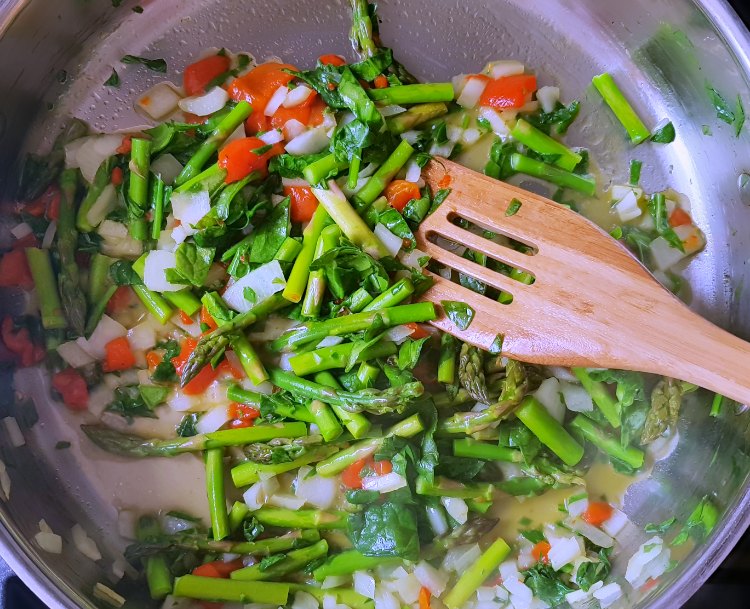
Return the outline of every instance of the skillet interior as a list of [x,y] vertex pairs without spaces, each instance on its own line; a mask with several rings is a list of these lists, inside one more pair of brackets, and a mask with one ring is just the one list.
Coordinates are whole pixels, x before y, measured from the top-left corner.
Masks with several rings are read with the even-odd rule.
[[[567,141],[588,147],[603,170],[602,183],[625,181],[630,157],[643,160],[646,191],[670,187],[690,198],[694,219],[707,235],[708,247],[685,271],[693,290],[691,304],[697,311],[746,338],[750,333],[750,303],[741,297],[743,284],[749,280],[750,235],[739,227],[750,226],[750,198],[742,199],[737,182],[750,156],[750,135],[735,138],[731,127],[718,122],[703,88],[706,80],[732,98],[741,93],[750,108],[748,73],[750,44],[747,33],[733,29],[724,1],[612,0],[558,1],[489,0],[478,2],[414,0],[406,4],[392,0],[381,5],[383,39],[416,75],[439,80],[476,69],[490,59],[514,57],[536,71],[542,84],[560,84],[563,99],[581,98],[583,110]],[[132,98],[163,77],[117,61],[125,53],[166,58],[171,80],[205,47],[216,46],[249,51],[261,59],[274,55],[308,66],[323,52],[348,52],[348,2],[293,2],[257,3],[244,0],[143,0],[144,14],[131,13],[132,1],[115,10],[109,3],[73,0],[13,2],[0,1],[0,91],[0,177],[10,175],[18,148],[41,149],[53,139],[62,118],[71,114],[88,121],[95,130],[110,130],[144,124],[132,109]],[[26,381],[39,403],[40,422],[27,433],[27,447],[11,450],[2,436],[0,449],[13,483],[10,503],[0,505],[0,518],[7,526],[0,535],[11,549],[10,562],[51,606],[88,606],[93,582],[110,580],[112,562],[123,549],[115,530],[114,493],[136,505],[159,492],[164,482],[139,464],[113,462],[87,445],[59,452],[53,448],[58,439],[76,440],[70,418],[57,406],[45,406],[47,390],[34,376]],[[636,524],[686,517],[699,497],[714,492],[726,515],[710,540],[695,551],[656,588],[643,606],[675,607],[685,600],[715,567],[749,523],[747,465],[737,458],[748,437],[746,418],[709,420],[705,397],[687,409],[678,450],[659,464],[651,479],[629,489],[625,509]],[[677,128],[678,140],[669,146],[632,149],[589,85],[591,76],[605,70],[615,73],[649,125],[668,115]],[[42,517],[61,534],[79,520],[97,539],[106,558],[94,567],[68,543],[62,556],[43,555],[29,542]],[[6,292],[0,302],[0,313],[19,309],[21,300]],[[101,86],[115,65],[124,83],[119,90]],[[14,412],[13,397],[7,390],[0,398],[0,415]],[[667,23],[684,32],[691,43],[676,35],[659,36]],[[98,478],[135,480],[129,485],[99,485]],[[13,200],[9,179],[1,192],[3,200]],[[627,556],[643,539],[625,540]],[[185,481],[200,493],[203,485],[199,478]],[[9,14],[25,5],[11,26]],[[702,135],[703,124],[711,126],[713,137]],[[66,82],[57,76],[66,70]]]

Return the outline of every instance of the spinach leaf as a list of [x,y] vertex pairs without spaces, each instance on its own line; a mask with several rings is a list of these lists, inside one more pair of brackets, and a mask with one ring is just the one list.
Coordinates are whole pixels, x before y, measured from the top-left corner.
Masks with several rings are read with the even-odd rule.
[[167,63],[163,58],[151,59],[128,54],[121,58],[121,62],[125,64],[138,64],[143,65],[149,69],[156,72],[165,73],[167,70]]
[[256,231],[249,254],[249,263],[260,264],[270,262],[285,240],[290,234],[291,229],[290,212],[290,197],[286,198],[276,206]]
[[197,435],[198,433],[196,426],[199,417],[197,413],[189,413],[184,416],[177,428],[176,432],[179,437],[191,437]]
[[379,214],[378,221],[386,227],[391,232],[409,244],[405,246],[406,251],[412,251],[416,246],[416,240],[413,233],[406,222],[404,218],[399,211],[389,206],[387,209]]
[[393,502],[389,500],[381,504],[370,504],[362,512],[354,514],[349,517],[350,538],[355,548],[365,556],[382,557],[396,557],[414,561],[419,560],[419,541],[416,512],[413,506]]
[[113,67],[110,77],[104,82],[104,86],[115,87],[120,87],[120,78],[118,74]]
[[461,330],[466,330],[470,325],[475,315],[474,309],[464,302],[443,300],[441,303],[447,317]]
[[259,564],[259,570],[264,571],[287,558],[285,554],[275,554],[277,555],[268,556],[262,559]]
[[408,369],[411,370],[416,366],[419,360],[422,349],[426,341],[428,341],[430,337],[425,337],[417,340],[408,339],[403,342],[399,349],[397,361],[398,367],[402,370]]
[[370,57],[362,61],[350,65],[349,67],[354,75],[359,79],[371,82],[393,64],[393,53],[391,49],[386,48],[380,50]]
[[553,111],[547,113],[543,112],[526,116],[526,120],[545,133],[549,134],[553,128],[558,134],[562,135],[566,133],[568,129],[579,113],[580,107],[580,103],[577,99],[567,106],[558,101]]
[[290,71],[290,73],[304,81],[319,94],[322,100],[330,107],[336,109],[345,109],[348,107],[342,97],[339,90],[339,84],[342,78],[342,68],[328,64],[320,64],[314,69],[309,71],[297,72]]
[[[486,284],[470,275],[460,272],[459,273],[459,284],[479,294],[486,294],[487,286]],[[470,249],[466,249],[462,257],[472,261],[483,266],[487,266],[487,256],[479,252]]]
[[500,425],[498,429],[500,435],[499,440],[499,444],[503,446],[517,448],[521,451],[525,463],[528,465],[538,456],[541,451],[542,447],[541,443],[535,435],[524,425],[519,421],[510,421]]
[[250,516],[249,518],[243,521],[243,537],[249,542],[253,541],[259,537],[264,532],[265,528],[254,516]]
[[706,88],[709,98],[716,111],[718,118],[730,125],[734,123],[736,117],[730,108],[726,99],[713,87],[707,83]]
[[638,228],[626,225],[621,227],[622,238],[627,246],[631,249],[638,258],[643,262],[646,258],[649,250],[650,243],[654,240],[654,236]]
[[181,348],[178,342],[174,340],[170,340],[156,346],[157,349],[163,349],[162,361],[156,366],[154,371],[151,376],[152,380],[158,382],[175,382],[177,379],[176,370],[171,360],[180,354]]
[[364,505],[375,502],[380,498],[380,494],[378,491],[358,490],[350,490],[346,492],[346,501],[354,505]]
[[644,532],[651,534],[664,535],[676,522],[676,518],[672,517],[660,523],[647,523],[644,527]]
[[311,264],[310,269],[315,270],[322,269],[325,273],[329,288],[336,298],[342,299],[360,287],[364,287],[369,292],[377,294],[387,289],[389,282],[389,277],[382,263],[376,260],[355,246],[346,243],[322,255]]
[[720,515],[718,510],[714,504],[709,500],[708,496],[704,496],[691,513],[686,523],[679,533],[672,541],[669,545],[676,546],[684,544],[692,535],[700,542],[709,535],[717,523]]
[[[269,163],[269,173],[275,173],[284,178],[301,178],[303,169],[310,164],[326,156],[327,152],[297,156],[289,154],[283,154],[273,157]],[[325,176],[326,179],[333,176]]]
[[117,285],[120,286],[143,285],[143,282],[139,275],[134,271],[130,262],[123,260],[117,260],[109,267],[109,276],[112,282]]
[[504,180],[511,176],[515,173],[510,163],[511,155],[517,151],[515,143],[511,142],[505,142],[499,138],[496,138],[490,150],[490,158],[484,169],[484,173],[489,176],[497,179]]
[[522,206],[522,202],[516,198],[513,198],[510,202],[506,210],[505,215],[508,216],[513,216],[519,211]]
[[149,406],[144,400],[142,396],[138,384],[116,387],[114,400],[106,407],[106,411],[118,414],[131,423],[135,417],[157,418],[153,411],[153,407]]
[[665,124],[654,132],[650,137],[651,141],[657,143],[661,143],[665,144],[673,142],[676,136],[675,129],[673,123],[670,121]]
[[642,167],[642,162],[633,158],[630,162],[629,171],[629,181],[630,185],[635,186],[639,185],[641,173]]
[[215,254],[215,249],[203,247],[190,242],[184,242],[179,245],[175,251],[176,259],[176,268],[166,270],[166,278],[170,283],[181,284],[191,284],[197,287],[202,286],[206,279]]
[[450,447],[446,444],[440,452],[439,464],[435,468],[435,474],[441,476],[460,482],[470,482],[476,478],[485,468],[486,462],[478,459],[472,459],[452,456],[450,453]]
[[153,385],[139,385],[139,391],[140,395],[146,406],[152,410],[164,402],[170,391],[169,387],[165,387]]
[[416,462],[416,469],[418,474],[427,480],[430,484],[434,484],[435,469],[441,461],[441,454],[434,436],[437,429],[438,419],[438,414],[434,403],[430,400],[421,405],[419,411],[420,416],[425,428],[421,442],[420,451],[420,455]]
[[609,574],[611,569],[611,565],[609,557],[612,548],[601,548],[598,554],[598,562],[585,562],[580,565],[576,575],[576,582],[583,591],[588,591],[592,585],[598,581],[604,581]]
[[358,119],[373,129],[379,129],[384,124],[384,119],[377,108],[353,73],[348,67],[344,67],[341,73],[341,77],[338,86],[338,91],[341,97],[343,103],[355,116]]
[[574,589],[562,582],[559,576],[551,566],[540,563],[523,573],[526,578],[524,582],[527,586],[531,588],[535,595],[551,606],[555,606],[564,602],[566,594],[572,592]]

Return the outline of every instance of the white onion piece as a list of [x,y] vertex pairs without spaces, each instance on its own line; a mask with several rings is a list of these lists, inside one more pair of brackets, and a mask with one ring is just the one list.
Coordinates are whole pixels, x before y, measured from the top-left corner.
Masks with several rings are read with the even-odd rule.
[[50,532],[40,531],[34,537],[34,539],[40,548],[44,551],[53,554],[61,554],[62,550],[62,538],[58,535]]
[[405,112],[407,108],[397,105],[387,105],[379,108],[380,114],[384,117],[393,116]]
[[75,524],[72,528],[71,533],[73,544],[83,555],[94,561],[101,560],[102,556],[95,541],[89,537],[82,527],[78,524]]
[[375,227],[373,232],[385,247],[391,257],[395,257],[398,253],[403,245],[403,241],[402,238],[395,235],[382,224],[378,223]]
[[459,498],[445,497],[441,497],[440,500],[446,511],[452,518],[460,524],[466,523],[468,516],[468,507],[465,501]]
[[449,141],[439,146],[437,143],[432,144],[429,153],[434,156],[449,157],[451,154],[456,143]]
[[510,578],[503,581],[503,586],[510,594],[510,600],[514,609],[530,609],[533,601],[533,594],[532,590],[517,578]]
[[620,221],[625,222],[638,218],[642,213],[642,211],[638,204],[638,200],[632,190],[621,199],[614,204],[614,209]]
[[382,587],[378,587],[375,596],[375,609],[401,609],[400,603],[392,593]]
[[416,248],[409,252],[401,252],[398,258],[406,266],[419,270],[429,262],[430,257],[424,252]]
[[26,442],[16,419],[11,416],[3,418],[3,423],[11,445],[15,448],[23,446]]
[[201,117],[210,115],[224,108],[229,99],[229,96],[226,90],[219,86],[215,86],[203,94],[181,99],[178,104],[181,110]]
[[316,598],[307,592],[301,591],[294,592],[294,601],[291,606],[291,609],[319,609],[320,604]]
[[329,145],[330,139],[324,128],[318,127],[302,133],[287,143],[285,147],[286,152],[293,155],[301,155],[314,154],[322,151]]
[[108,158],[116,154],[116,150],[122,145],[123,136],[116,134],[110,134],[108,135],[97,135],[81,138],[84,142],[77,148],[76,161],[77,165],[80,169],[83,176],[89,183],[93,182],[96,172],[104,161]]
[[191,318],[187,324],[183,318],[181,312],[178,311],[171,317],[169,321],[181,329],[190,336],[197,339],[202,333],[199,323],[195,320]]
[[412,574],[407,574],[396,579],[389,587],[397,593],[404,603],[410,605],[414,603],[418,600],[421,588],[422,587],[418,579]]
[[460,140],[463,144],[468,145],[474,144],[481,138],[482,134],[478,129],[474,128],[469,128],[464,130]]
[[542,404],[552,417],[556,419],[559,423],[563,422],[565,414],[565,407],[561,401],[560,396],[560,382],[554,377],[550,377],[542,382],[537,390],[533,395]]
[[420,137],[420,132],[415,130],[408,130],[410,131],[403,132],[400,136],[402,140],[407,141],[407,143],[414,145]]
[[445,589],[448,582],[448,578],[446,574],[436,569],[431,565],[425,561],[421,561],[414,569],[414,574],[422,586],[428,589],[433,596],[439,597]]
[[220,405],[208,411],[200,417],[196,425],[197,432],[202,434],[215,432],[231,419],[228,406],[226,405]]
[[283,133],[277,129],[273,129],[259,136],[259,139],[267,145],[272,145],[280,142],[284,140]]
[[199,192],[172,193],[170,200],[172,207],[174,218],[181,222],[181,227],[189,236],[196,232],[191,226],[196,225],[211,209],[210,198],[208,191],[197,191]]
[[462,139],[464,129],[457,125],[447,125],[446,133],[448,140],[454,144]]
[[426,509],[428,520],[436,536],[441,536],[449,531],[449,526],[446,517],[442,508],[429,506]]
[[42,249],[49,249],[51,246],[55,236],[57,228],[57,225],[55,221],[51,221],[48,225],[43,236],[41,244]]
[[18,240],[23,238],[30,234],[32,234],[33,230],[29,224],[22,222],[13,227],[10,231],[14,238]]
[[453,549],[447,553],[444,562],[445,567],[458,573],[462,573],[476,562],[481,555],[481,550],[478,544],[475,543],[468,546],[464,545]]
[[614,539],[598,528],[583,520],[578,518],[569,518],[564,521],[564,524],[574,531],[585,537],[598,546],[605,548],[611,548],[614,544]]
[[301,178],[283,178],[282,176],[281,182],[283,188],[290,187],[310,187],[309,183],[305,180]]
[[615,582],[613,582],[593,592],[594,599],[598,599],[601,609],[605,609],[618,600],[622,595],[622,588]]
[[[274,260],[255,269],[238,280],[228,283],[227,288],[222,296],[223,300],[235,311],[244,312],[285,288],[286,282],[283,272],[278,261]],[[256,300],[251,302],[245,298],[245,288],[250,288],[255,294]]]
[[414,333],[414,329],[405,325],[400,325],[389,329],[386,333],[384,337],[385,339],[393,342],[400,345],[402,343],[410,336]]
[[656,536],[643,543],[629,560],[626,569],[625,577],[631,584],[639,579],[644,568],[649,562],[655,560],[659,555],[663,548],[663,541],[660,537]]
[[305,85],[299,85],[288,91],[282,105],[286,108],[290,108],[298,106],[302,104],[313,94],[313,90],[309,87]]
[[468,109],[474,108],[477,104],[487,85],[487,79],[483,77],[468,76],[462,90],[457,100],[457,104]]
[[570,410],[576,412],[591,412],[594,408],[592,399],[589,393],[580,385],[562,381],[560,387],[566,407]]
[[292,140],[307,130],[306,126],[302,123],[296,119],[290,119],[284,124],[283,129],[284,136],[287,141]]
[[125,604],[126,600],[125,598],[107,586],[99,582],[94,585],[93,592],[93,596],[98,599],[104,602],[108,605],[115,608],[120,608]]
[[155,326],[149,321],[145,321],[129,329],[127,336],[130,346],[135,350],[139,350],[144,351],[149,349],[155,345],[157,340]]
[[265,116],[273,116],[276,112],[282,105],[289,91],[287,87],[282,85],[276,90],[267,103],[264,112]]
[[550,86],[543,86],[537,90],[536,97],[545,113],[553,112],[560,97],[560,90],[558,87]]
[[172,85],[167,83],[159,83],[150,89],[136,101],[136,106],[153,120],[160,120],[176,110],[181,97],[174,89]]
[[183,169],[182,165],[171,153],[165,153],[156,158],[151,164],[150,169],[168,185],[172,185],[177,177]]
[[98,226],[106,217],[110,212],[114,210],[117,204],[117,194],[115,186],[111,183],[106,185],[99,195],[94,203],[88,211],[86,217],[89,224],[94,227]]
[[579,516],[587,510],[589,505],[588,496],[584,494],[579,494],[565,499],[565,506],[569,515],[574,518]]
[[302,499],[293,495],[280,493],[276,493],[268,499],[268,503],[275,506],[296,511],[302,508],[305,503],[304,499]]
[[585,555],[585,550],[582,542],[580,538],[575,536],[567,537],[560,537],[548,535],[548,540],[551,547],[548,553],[548,558],[551,565],[556,571],[564,566],[573,562],[577,557]]
[[134,511],[126,509],[118,510],[117,525],[117,530],[119,535],[126,540],[132,540],[136,539],[136,527],[138,516]]
[[674,247],[663,237],[659,236],[650,243],[649,249],[653,262],[658,270],[665,271],[683,259],[687,254]]
[[96,360],[75,341],[69,341],[58,346],[57,351],[61,358],[69,365],[74,368],[82,367],[92,363]]
[[422,169],[413,159],[407,165],[405,177],[404,179],[409,182],[417,183],[421,177],[421,173]]
[[602,523],[601,528],[609,535],[613,537],[617,536],[629,522],[628,517],[620,510],[614,507],[612,514],[608,520]]
[[491,128],[494,133],[502,138],[506,138],[510,135],[510,131],[505,121],[497,111],[491,108],[482,108],[479,114],[479,117],[485,120],[489,123]]
[[343,342],[344,338],[340,336],[327,336],[317,344],[316,348],[321,348],[334,346]]
[[612,186],[610,193],[610,199],[613,201],[619,201],[629,194],[634,194],[637,200],[643,198],[643,190],[639,187],[628,185],[621,185],[617,184]]
[[353,574],[353,586],[355,591],[365,597],[371,599],[375,599],[375,580],[373,576],[366,572],[358,571]]
[[405,478],[396,472],[391,472],[387,474],[363,477],[362,482],[362,487],[366,490],[373,490],[382,493],[387,493],[407,486],[407,482]]
[[96,359],[100,359],[104,357],[106,344],[115,339],[121,337],[126,336],[127,330],[124,326],[107,315],[104,314],[97,325],[90,337],[86,340],[85,345],[80,345]]
[[101,246],[102,253],[109,256],[123,258],[134,258],[140,255],[142,251],[142,243],[133,239],[129,233],[128,228],[122,223],[106,219],[99,226],[97,231],[103,240]]
[[487,69],[488,74],[494,79],[503,78],[501,77],[524,74],[525,68],[524,63],[514,60],[498,60],[500,61],[495,61],[488,64]]
[[145,262],[143,280],[146,287],[151,290],[158,292],[174,292],[188,287],[184,284],[175,284],[168,281],[166,275],[166,270],[175,268],[176,264],[176,253],[163,250],[152,250],[146,257]]
[[304,500],[304,502],[320,509],[328,509],[333,505],[336,499],[338,488],[338,483],[335,478],[315,475],[309,476],[313,468],[307,467],[302,467],[298,472],[294,487],[296,496]]
[[65,168],[77,168],[80,166],[77,158],[78,152],[82,145],[87,141],[89,136],[85,136],[72,141],[65,145],[64,149],[65,157]]

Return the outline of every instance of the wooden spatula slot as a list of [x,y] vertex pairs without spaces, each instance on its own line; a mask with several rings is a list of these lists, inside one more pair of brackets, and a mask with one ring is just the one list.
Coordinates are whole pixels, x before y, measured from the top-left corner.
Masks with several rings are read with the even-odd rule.
[[[549,365],[603,367],[651,372],[690,381],[744,403],[750,403],[750,345],[699,317],[662,287],[625,247],[591,222],[567,208],[541,196],[484,176],[445,159],[434,159],[425,166],[422,176],[434,193],[447,185],[452,189],[441,205],[421,223],[415,234],[417,246],[439,264],[452,268],[451,280],[433,273],[435,284],[420,298],[438,303],[452,300],[466,303],[476,312],[469,326],[461,330],[445,316],[432,323],[466,342],[490,351],[502,335],[502,353],[520,360]],[[462,257],[463,250],[454,246],[462,246],[537,278],[530,284]],[[485,296],[453,281],[459,272],[488,286]],[[481,230],[498,234],[523,245],[485,238]]]

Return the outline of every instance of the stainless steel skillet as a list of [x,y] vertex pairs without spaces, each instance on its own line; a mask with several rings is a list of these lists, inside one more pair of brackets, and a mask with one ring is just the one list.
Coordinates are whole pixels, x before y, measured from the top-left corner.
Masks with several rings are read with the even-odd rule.
[[[750,305],[741,287],[750,281],[750,179],[740,177],[750,169],[750,134],[736,138],[732,129],[718,120],[705,92],[706,80],[732,100],[740,93],[750,109],[750,37],[723,0],[535,0],[431,1],[383,2],[383,37],[415,74],[438,79],[475,69],[491,58],[516,57],[537,71],[543,84],[560,84],[565,99],[582,98],[583,111],[570,141],[590,147],[606,179],[625,180],[629,158],[643,160],[645,188],[654,190],[670,186],[690,199],[694,216],[709,238],[709,247],[685,271],[693,289],[691,301],[697,311],[743,337],[750,335]],[[172,78],[206,46],[222,46],[255,53],[260,59],[273,54],[306,66],[323,52],[347,52],[348,2],[256,2],[252,0],[143,0],[143,14],[132,13],[133,1],[114,9],[107,0],[0,0],[0,200],[13,198],[8,177],[22,145],[33,150],[51,140],[63,116],[74,114],[100,130],[129,127],[143,123],[132,111],[131,98],[163,77],[117,63],[124,53],[166,58]],[[112,564],[123,547],[116,533],[116,508],[154,503],[165,479],[129,464],[107,460],[85,444],[63,452],[53,449],[57,440],[78,440],[61,410],[41,404],[47,394],[39,378],[25,378],[21,384],[39,400],[40,422],[26,433],[26,446],[12,450],[0,427],[0,459],[7,465],[12,484],[10,501],[0,503],[0,553],[51,607],[87,607],[97,603],[90,595],[95,581],[110,581]],[[710,539],[695,550],[639,606],[673,608],[688,598],[715,568],[750,522],[748,465],[737,457],[750,438],[745,417],[708,420],[706,403],[688,407],[676,450],[658,465],[651,479],[632,486],[626,498],[626,510],[636,524],[685,516],[703,494],[714,493],[725,514]],[[668,115],[678,128],[678,140],[668,147],[629,149],[617,126],[588,89],[591,75],[607,70],[616,74],[651,124]],[[30,541],[43,517],[57,531],[68,531],[77,520],[96,537],[106,556],[94,566],[67,542],[62,556],[43,555]],[[124,83],[118,91],[101,86],[116,65]],[[0,390],[0,416],[14,412],[13,395]],[[17,309],[22,303],[7,292],[0,299],[0,313]],[[640,541],[634,537],[625,542],[631,552]],[[8,387],[8,375],[0,377],[0,387]]]

